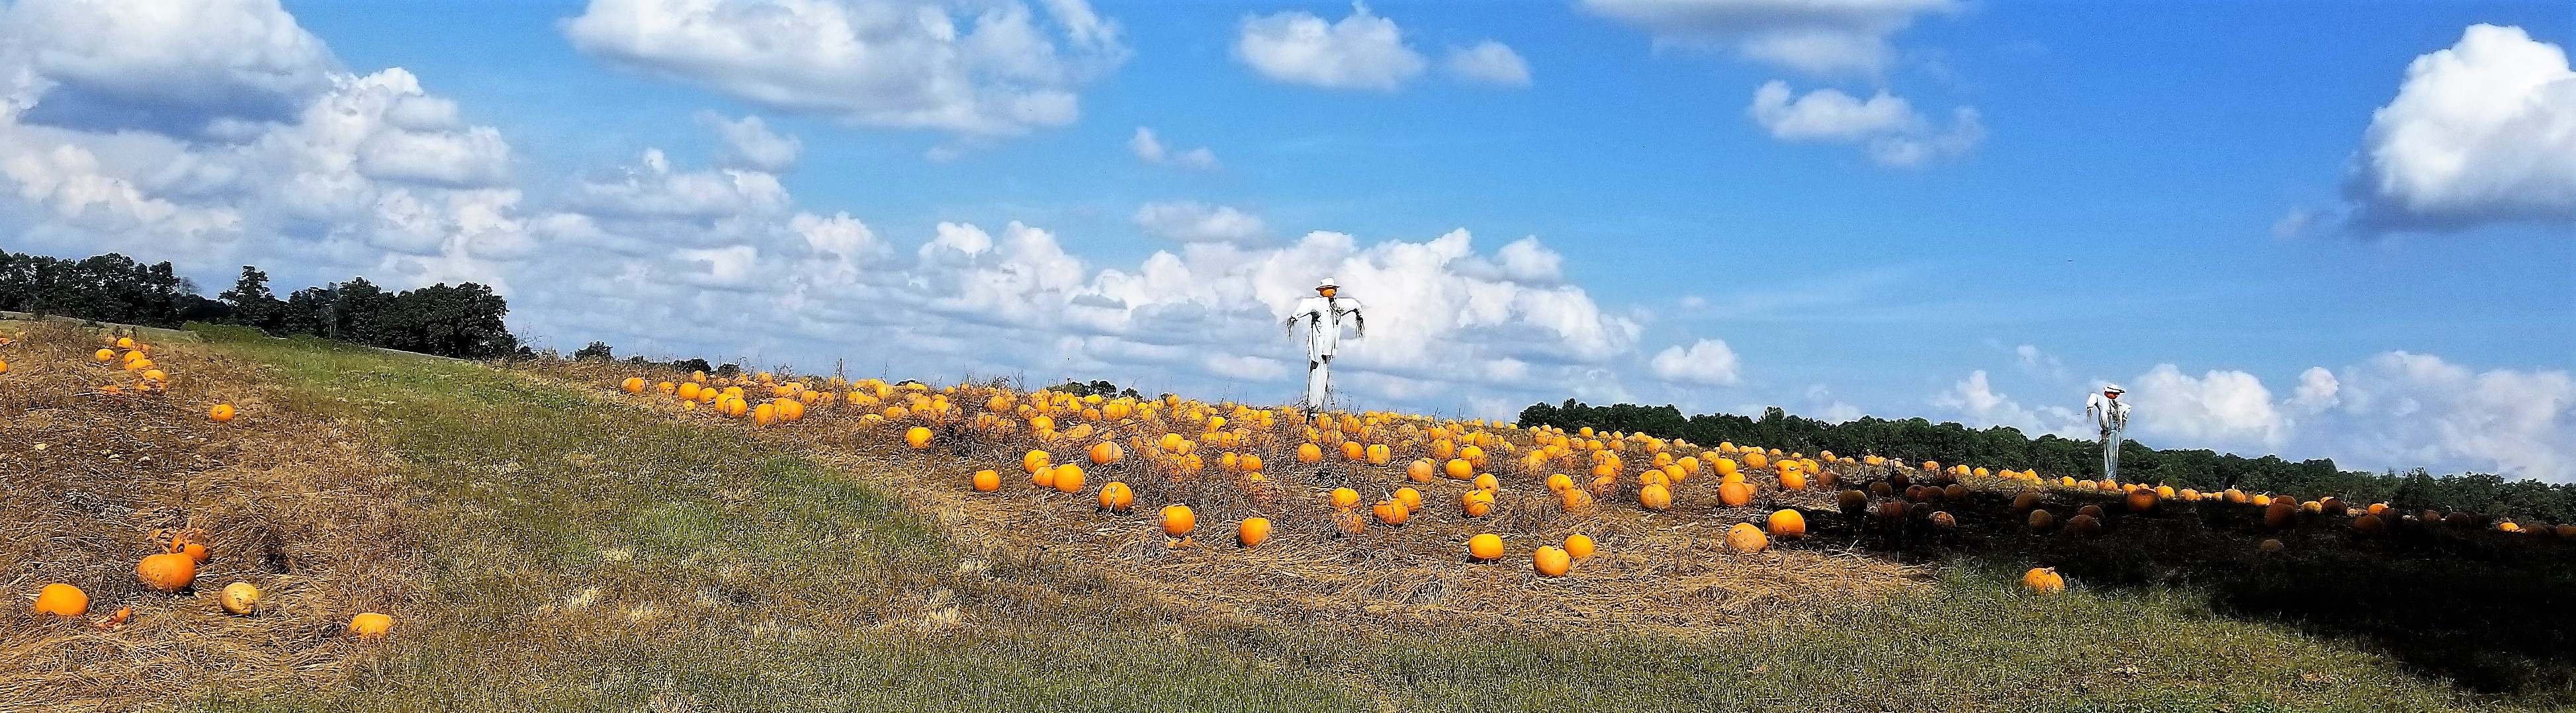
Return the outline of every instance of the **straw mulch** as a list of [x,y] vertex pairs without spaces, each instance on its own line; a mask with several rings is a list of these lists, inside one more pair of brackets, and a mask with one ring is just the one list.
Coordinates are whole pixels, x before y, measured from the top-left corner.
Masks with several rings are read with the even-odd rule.
[[[1925,584],[1926,570],[1859,549],[1845,518],[1835,517],[1831,490],[1782,491],[1771,485],[1746,507],[1727,508],[1718,499],[1713,473],[1679,486],[1671,509],[1658,513],[1637,507],[1634,482],[1584,511],[1566,512],[1537,475],[1498,472],[1503,488],[1489,517],[1465,518],[1460,497],[1471,485],[1441,477],[1428,484],[1407,481],[1401,466],[1419,454],[1403,453],[1388,466],[1353,465],[1336,457],[1301,466],[1286,447],[1246,449],[1265,458],[1268,482],[1256,488],[1213,467],[1195,477],[1175,478],[1134,458],[1090,471],[1083,491],[1069,495],[1034,486],[1018,463],[1029,443],[943,427],[939,446],[920,452],[902,446],[899,426],[862,430],[856,409],[831,407],[812,410],[803,422],[758,430],[760,434],[888,490],[912,510],[942,523],[967,549],[993,557],[1071,562],[1085,574],[1119,581],[1178,610],[1291,625],[1393,630],[1502,626],[1541,634],[1615,629],[1630,634],[1697,636],[1884,597]],[[671,396],[619,394],[615,386],[634,366],[554,362],[522,366],[528,371],[671,417],[750,428],[750,424],[683,409]],[[1424,504],[1404,526],[1371,525],[1357,536],[1336,531],[1325,496],[1334,487],[1353,487],[1366,505],[1409,485],[1421,492]],[[1760,523],[1774,509],[1804,509],[1813,535],[1754,555],[1729,552],[1723,534],[1736,522]],[[1580,532],[1599,542],[1599,553],[1561,578],[1538,576],[1530,553]],[[1158,509],[1171,502],[1191,505],[1200,528],[1188,543],[1174,542],[1161,530]],[[1494,563],[1467,562],[1467,539],[1483,531],[1502,535],[1509,554]],[[1258,548],[1240,548],[1234,538],[1235,523],[1257,514],[1274,522],[1275,536]],[[1135,490],[1135,507],[1126,514],[1098,508],[1099,487],[1115,479]],[[970,474],[989,467],[1005,474],[999,493],[973,493]],[[1056,459],[1081,459],[1080,446],[1059,444]]]
[[[245,691],[343,679],[360,649],[343,635],[347,618],[362,610],[398,613],[412,586],[395,524],[397,480],[385,457],[334,424],[283,408],[284,395],[247,366],[186,343],[151,343],[150,357],[171,377],[166,393],[136,395],[137,375],[89,356],[113,336],[72,325],[14,323],[0,326],[16,343],[0,348],[9,370],[0,376],[0,511],[0,601],[0,712],[133,709],[197,689]],[[212,551],[190,588],[165,595],[136,580],[136,562],[161,548],[153,533],[172,528],[203,528]],[[74,620],[35,614],[30,604],[41,587],[57,581],[79,586],[91,597],[89,616]],[[236,580],[260,587],[264,598],[251,616],[228,615],[217,603],[217,592]],[[206,412],[215,403],[232,403],[241,414],[229,424],[212,423]],[[131,608],[122,624],[105,626],[116,611]],[[125,394],[100,393],[113,383]]]

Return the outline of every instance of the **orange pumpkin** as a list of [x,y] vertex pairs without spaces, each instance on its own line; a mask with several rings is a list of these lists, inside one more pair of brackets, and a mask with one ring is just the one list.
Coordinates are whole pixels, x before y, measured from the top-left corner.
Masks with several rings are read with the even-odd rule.
[[1726,546],[1735,552],[1747,554],[1761,552],[1769,547],[1769,538],[1758,528],[1750,523],[1738,523],[1730,528],[1725,538]]
[[1195,530],[1195,515],[1188,506],[1181,504],[1171,504],[1161,510],[1162,530],[1172,537],[1183,537]]
[[1125,512],[1129,510],[1135,497],[1132,491],[1124,482],[1112,481],[1102,486],[1097,499],[1101,508],[1114,512]]
[[1460,458],[1452,458],[1443,465],[1444,473],[1448,478],[1456,480],[1468,480],[1473,478],[1475,474],[1473,465],[1467,460]]
[[1490,513],[1494,503],[1494,491],[1478,489],[1469,491],[1462,495],[1462,509],[1467,517],[1482,517]]
[[2295,524],[2298,508],[2290,504],[2289,499],[2275,500],[2265,509],[2264,520],[2266,526],[2273,529],[2280,529],[2287,528]]
[[352,635],[362,640],[372,640],[380,638],[387,634],[392,624],[391,618],[381,613],[367,612],[355,615],[349,625],[349,630]]
[[2158,491],[2143,489],[2128,492],[2125,498],[2126,506],[2130,512],[2140,514],[2150,513],[2157,508],[2161,495]]
[[69,617],[76,617],[85,615],[90,603],[89,597],[78,587],[64,583],[51,583],[42,588],[34,604],[35,613]]
[[[916,426],[907,429],[905,439],[908,446],[914,449],[927,449],[933,437],[933,433],[928,427]],[[769,406],[765,403],[762,407],[765,411]]]
[[1491,533],[1484,533],[1473,536],[1468,543],[1468,549],[1471,559],[1482,561],[1489,561],[1497,559],[1503,556],[1505,552],[1504,544],[1498,535]]
[[2040,504],[2040,496],[2036,491],[2025,490],[2017,494],[2014,501],[2014,510],[2025,512],[2035,509]]
[[1547,481],[1547,486],[1551,492],[1560,492],[1574,487],[1572,479],[1563,473],[1558,473],[1550,476]]
[[1767,529],[1770,536],[1781,538],[1799,538],[1805,536],[1807,531],[1806,523],[1801,512],[1793,509],[1783,509],[1774,512],[1767,519]]
[[1405,508],[1401,503],[1390,500],[1376,503],[1371,506],[1372,513],[1380,522],[1391,526],[1404,524],[1409,518],[1410,511]]
[[1565,551],[1572,557],[1578,560],[1591,558],[1596,552],[1596,544],[1592,538],[1582,534],[1575,534],[1568,537],[1564,546]]
[[1412,481],[1418,483],[1431,483],[1439,468],[1431,460],[1427,459],[1418,459],[1410,464],[1406,469],[1407,477]]
[[997,470],[985,469],[975,473],[972,478],[972,488],[978,492],[993,492],[999,489],[1000,483],[1000,478]]
[[1563,576],[1570,570],[1571,558],[1566,550],[1553,546],[1542,546],[1533,553],[1533,567],[1542,576],[1554,577]]
[[1859,490],[1843,490],[1837,498],[1837,504],[1840,509],[1848,513],[1858,513],[1866,508],[1869,498],[1867,494]]
[[1086,478],[1085,472],[1077,464],[1067,463],[1054,467],[1053,486],[1057,491],[1068,494],[1078,492],[1083,488]]
[[1337,509],[1353,507],[1359,502],[1359,494],[1351,488],[1344,487],[1333,490],[1329,495],[1331,506]]
[[1101,441],[1090,448],[1087,455],[1095,465],[1106,465],[1117,462],[1124,457],[1124,449],[1114,441]]
[[1639,494],[1640,505],[1648,509],[1660,511],[1669,509],[1672,504],[1672,496],[1667,488],[1660,484],[1649,484],[1640,489]]
[[137,577],[143,584],[163,592],[175,592],[189,585],[195,576],[197,560],[189,555],[182,553],[161,553],[144,558],[137,566]]
[[1264,517],[1250,517],[1238,523],[1238,541],[1242,547],[1248,548],[1255,547],[1266,541],[1270,537],[1272,530],[1271,522]]
[[1322,458],[1321,448],[1316,443],[1303,443],[1296,450],[1296,458],[1299,463],[1310,464],[1320,462]]
[[2079,514],[2068,521],[2068,531],[2073,534],[2084,536],[2099,535],[2103,529],[2099,518],[2088,514]]
[[2064,578],[2052,568],[2033,568],[2026,573],[2021,582],[2027,588],[2042,594],[2053,594],[2062,593],[2065,588]]
[[236,418],[236,408],[229,404],[217,404],[209,409],[209,419],[218,423],[225,423]]
[[1031,450],[1026,453],[1022,460],[1024,470],[1031,473],[1036,473],[1048,469],[1051,465],[1051,455],[1045,450]]
[[1955,528],[1957,523],[1954,517],[1945,511],[1935,511],[1929,516],[1929,520],[1936,529],[1947,530]]
[[2047,531],[2055,526],[2055,516],[2045,509],[2034,509],[2027,518],[2028,528],[2034,531]]
[[1419,491],[1409,487],[1398,488],[1394,495],[1394,500],[1410,511],[1420,509],[1422,501]]
[[1876,518],[1891,523],[1903,521],[1907,518],[1910,508],[1906,502],[1899,500],[1892,500],[1880,503],[1876,510]]
[[1749,504],[1754,494],[1754,489],[1749,483],[1739,482],[1729,482],[1722,485],[1719,489],[1720,500],[1728,507],[1741,507]]

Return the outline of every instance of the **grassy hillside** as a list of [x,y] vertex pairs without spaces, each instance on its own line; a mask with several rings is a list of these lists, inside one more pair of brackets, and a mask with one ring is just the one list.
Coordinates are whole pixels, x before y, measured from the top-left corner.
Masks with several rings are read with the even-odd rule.
[[[1097,557],[1032,540],[992,540],[921,481],[963,482],[973,462],[679,417],[612,397],[562,374],[508,372],[468,363],[402,358],[309,340],[233,339],[212,344],[213,358],[259,367],[232,377],[275,388],[269,407],[299,423],[334,424],[350,450],[382,454],[400,486],[399,532],[379,538],[408,548],[394,636],[375,644],[333,644],[346,673],[319,680],[231,681],[196,663],[165,669],[194,692],[98,707],[154,702],[195,710],[1036,710],[1804,710],[2397,711],[2548,708],[2547,692],[2497,696],[2454,687],[2356,635],[2321,639],[2260,619],[2228,619],[2206,589],[2108,576],[2051,598],[2011,586],[2025,562],[2001,551],[1913,567],[1916,584],[1876,599],[1831,598],[1797,613],[1678,633],[1603,626],[1565,630],[1467,618],[1446,626],[1374,627],[1283,620],[1166,597]],[[15,643],[82,625],[33,617],[19,604],[2,619]],[[121,641],[225,634],[176,626],[82,634]],[[11,554],[8,593],[27,597],[37,568]],[[1898,558],[1865,546],[1816,557]],[[212,606],[204,596],[158,602],[171,610]],[[12,458],[12,483],[39,477]],[[1615,591],[1619,581],[1588,581],[1583,591]],[[25,670],[21,650],[0,671]]]

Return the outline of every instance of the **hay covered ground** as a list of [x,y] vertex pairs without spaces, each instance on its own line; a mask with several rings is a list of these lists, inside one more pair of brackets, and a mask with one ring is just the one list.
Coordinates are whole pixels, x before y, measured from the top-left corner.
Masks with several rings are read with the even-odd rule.
[[[2456,687],[2375,643],[2227,610],[2224,594],[2100,571],[2061,597],[2030,596],[2011,584],[2029,560],[1840,520],[1820,508],[1815,536],[1779,551],[1740,556],[1706,550],[1711,525],[1751,516],[1684,496],[1668,514],[1609,509],[1595,522],[1507,501],[1486,527],[1513,536],[1515,555],[1577,527],[1603,539],[1604,555],[1560,580],[1530,576],[1526,559],[1468,566],[1454,537],[1470,526],[1442,512],[1445,482],[1422,488],[1430,504],[1408,525],[1339,538],[1283,509],[1279,540],[1247,553],[1203,537],[1193,548],[1169,549],[1146,512],[1103,514],[1082,497],[1038,494],[1022,479],[997,496],[970,496],[964,479],[992,456],[969,447],[912,451],[883,436],[821,428],[830,417],[770,430],[674,412],[605,388],[616,374],[409,359],[307,340],[277,341],[231,335],[188,349],[238,369],[227,383],[270,389],[235,427],[267,418],[361,458],[330,470],[383,469],[392,526],[349,540],[383,544],[397,632],[383,643],[355,644],[324,625],[300,648],[211,650],[102,677],[35,680],[69,710],[1136,710],[2152,710],[2517,710],[2553,708],[2550,699]],[[86,629],[28,617],[22,603],[0,620],[10,641],[60,648],[42,636],[113,637],[125,648],[205,646],[225,629]],[[207,579],[235,553],[260,551],[224,530],[285,529],[295,512],[230,510],[201,524],[219,533]],[[131,582],[131,554],[114,549],[72,554],[5,554],[13,573],[72,564]],[[77,516],[47,510],[12,538],[52,538],[83,526]],[[30,681],[46,658],[0,661],[0,685]],[[1200,494],[1206,528],[1235,517],[1221,492]],[[2061,545],[2036,542],[2039,557],[2084,557],[2102,541]],[[1283,463],[1272,483],[1281,490],[1327,484]],[[309,605],[335,624],[364,594]],[[233,666],[312,667],[298,676],[251,677]],[[105,454],[47,465],[43,473],[105,467]],[[1138,479],[1140,507],[1179,494]],[[316,556],[355,557],[366,545],[332,540]],[[167,620],[222,617],[205,608]],[[40,406],[58,420],[75,406]]]
[[[390,457],[347,432],[338,421],[301,408],[252,364],[179,341],[150,345],[157,367],[170,375],[165,392],[137,393],[138,374],[90,357],[112,335],[62,323],[17,323],[0,329],[13,343],[0,348],[0,462],[0,589],[9,605],[0,620],[0,711],[116,709],[187,693],[211,679],[255,687],[333,686],[353,674],[351,654],[359,648],[340,633],[350,616],[362,611],[400,611],[411,596],[410,552],[397,523],[401,495]],[[154,591],[136,581],[135,563],[160,549],[155,531],[201,528],[216,555],[199,568],[196,585],[172,595]],[[91,598],[89,618],[62,621],[31,612],[27,603],[45,583],[79,585]],[[254,616],[227,616],[214,599],[223,585],[250,581],[266,594]],[[212,423],[205,414],[216,403],[235,404],[242,416],[229,423]],[[120,608],[131,612],[120,626],[98,626]]]

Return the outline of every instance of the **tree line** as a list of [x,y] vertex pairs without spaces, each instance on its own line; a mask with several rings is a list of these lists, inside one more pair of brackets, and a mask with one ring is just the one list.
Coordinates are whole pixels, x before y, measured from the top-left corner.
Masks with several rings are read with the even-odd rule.
[[114,252],[77,261],[0,250],[0,310],[167,328],[194,322],[245,325],[275,336],[307,334],[354,343],[466,359],[500,358],[527,353],[503,322],[508,311],[506,300],[481,284],[437,285],[402,291],[387,291],[361,277],[297,290],[280,299],[270,288],[266,272],[246,265],[234,286],[212,299],[199,295],[193,282],[176,275],[170,263],[144,264]]
[[[2100,442],[2043,435],[2033,439],[2007,425],[1975,430],[1954,422],[1934,423],[1922,417],[1892,421],[1869,416],[1838,424],[1795,416],[1772,406],[1760,418],[1720,413],[1684,416],[1675,406],[1588,405],[1570,399],[1558,405],[1536,403],[1520,413],[1519,425],[1643,433],[1711,446],[1727,442],[1811,453],[1830,451],[1847,456],[1876,455],[1918,463],[1925,460],[2007,469],[2034,469],[2048,477],[2100,478],[2103,473]],[[2528,479],[2510,481],[2492,473],[2465,473],[2436,476],[2424,470],[2378,472],[2340,470],[2330,458],[2290,461],[2271,455],[2252,458],[2200,449],[2155,449],[2125,438],[2120,445],[2120,480],[2213,491],[2235,488],[2311,499],[2331,495],[2357,502],[2386,502],[2407,512],[2432,509],[2556,523],[2576,521],[2576,483],[2555,485]]]

